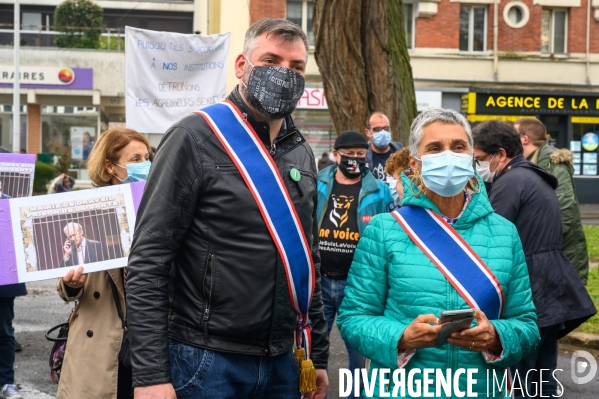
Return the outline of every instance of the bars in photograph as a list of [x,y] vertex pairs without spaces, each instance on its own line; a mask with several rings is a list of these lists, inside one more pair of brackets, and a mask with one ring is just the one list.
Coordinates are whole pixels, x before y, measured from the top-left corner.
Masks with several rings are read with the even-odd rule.
[[116,209],[109,208],[42,217],[33,219],[33,234],[36,250],[38,271],[53,269],[61,267],[82,265],[125,257],[121,240],[121,230]]
[[2,192],[12,198],[16,198],[25,197],[29,195],[29,191],[31,183],[31,175],[22,173],[14,172],[0,172],[0,181],[2,184]]

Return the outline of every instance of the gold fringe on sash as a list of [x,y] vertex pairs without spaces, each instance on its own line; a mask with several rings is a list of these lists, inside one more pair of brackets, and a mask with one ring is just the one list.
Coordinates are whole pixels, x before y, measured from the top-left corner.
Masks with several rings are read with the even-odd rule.
[[313,362],[309,359],[303,361],[301,365],[300,372],[300,386],[299,388],[300,392],[311,392],[316,390],[316,371],[313,365]]
[[294,351],[294,355],[297,362],[300,370],[299,389],[300,392],[313,392],[316,388],[316,371],[313,365],[313,362],[309,359],[306,360],[306,356],[304,348],[296,348]]

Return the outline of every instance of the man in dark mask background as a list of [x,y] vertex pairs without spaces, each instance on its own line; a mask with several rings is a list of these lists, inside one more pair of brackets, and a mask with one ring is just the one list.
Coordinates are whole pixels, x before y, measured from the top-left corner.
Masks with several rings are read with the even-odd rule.
[[[316,370],[316,390],[305,394],[306,398],[324,399],[327,391],[328,335],[321,294],[316,207],[316,163],[312,150],[289,116],[303,93],[308,44],[305,33],[295,23],[280,19],[262,19],[247,30],[243,52],[235,59],[235,71],[240,83],[218,109],[229,107],[232,112],[221,118],[219,124],[195,113],[182,118],[166,132],[156,152],[137,216],[136,232],[129,259],[127,279],[127,311],[135,398],[175,399],[177,395],[196,398],[300,398],[300,373],[293,349],[299,318],[292,306],[285,267],[257,203],[240,172],[238,158],[235,163],[212,126],[257,137],[257,146],[249,149],[251,157],[266,157],[279,174],[306,240],[307,254],[311,254],[315,271],[313,296],[308,312],[311,325],[311,359]],[[282,242],[287,232],[279,232]]]
[[[374,178],[365,161],[369,145],[364,136],[354,131],[347,131],[340,134],[336,139],[333,152],[337,163],[321,170],[318,174],[318,206],[322,285],[322,296],[329,335],[343,299],[348,274],[359,237],[372,217],[377,214],[390,211],[394,206],[392,195],[387,185],[383,182]],[[349,368],[353,375],[353,369],[364,368],[364,357],[346,343],[349,360]]]

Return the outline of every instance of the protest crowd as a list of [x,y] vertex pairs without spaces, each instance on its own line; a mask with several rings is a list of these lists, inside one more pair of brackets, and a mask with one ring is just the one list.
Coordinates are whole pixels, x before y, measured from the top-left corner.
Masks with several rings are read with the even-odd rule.
[[[88,264],[100,261],[101,246],[77,220],[61,225],[61,265],[66,268],[56,287],[61,300],[77,303],[68,322],[68,341],[56,347],[54,376],[60,399],[105,398],[165,399],[186,398],[326,398],[329,381],[327,372],[331,329],[337,324],[349,357],[348,369],[397,369],[476,370],[476,382],[471,385],[464,374],[452,380],[457,389],[487,396],[490,375],[505,375],[523,385],[512,391],[515,398],[556,396],[560,385],[551,372],[539,375],[538,369],[555,370],[559,340],[597,312],[587,291],[588,255],[567,152],[551,147],[541,121],[524,118],[512,124],[489,120],[473,128],[460,112],[431,107],[414,118],[406,145],[392,140],[390,119],[378,110],[369,115],[366,132],[346,131],[337,135],[330,160],[328,152],[317,158],[290,116],[302,94],[309,45],[304,31],[288,20],[268,18],[254,23],[246,33],[243,50],[233,62],[238,84],[224,101],[182,117],[166,132],[155,154],[144,134],[120,127],[105,131],[93,145],[86,165],[93,184],[101,189],[145,181],[126,267],[87,272]],[[26,293],[23,283],[0,287],[0,398],[22,399],[14,382],[13,299]],[[393,378],[365,389],[363,380],[353,385],[350,397],[382,397],[398,389]],[[51,184],[56,192],[70,192],[75,181],[62,174]],[[455,396],[433,382],[429,389],[441,398]],[[529,394],[531,382],[545,380],[534,396]],[[504,384],[497,397],[509,397],[511,388]],[[420,386],[427,383],[419,373],[411,383]],[[424,397],[420,390],[405,397]]]

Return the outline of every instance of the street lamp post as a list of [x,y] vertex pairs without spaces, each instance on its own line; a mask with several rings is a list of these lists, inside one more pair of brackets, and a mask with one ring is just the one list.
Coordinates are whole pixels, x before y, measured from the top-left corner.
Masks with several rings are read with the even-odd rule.
[[13,152],[18,153],[20,152],[20,98],[19,59],[20,37],[20,7],[19,0],[15,0],[14,11],[14,37],[13,41],[14,51],[14,73],[13,96],[13,141],[12,139],[13,147]]

